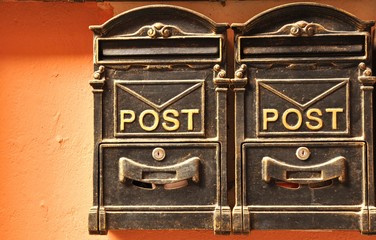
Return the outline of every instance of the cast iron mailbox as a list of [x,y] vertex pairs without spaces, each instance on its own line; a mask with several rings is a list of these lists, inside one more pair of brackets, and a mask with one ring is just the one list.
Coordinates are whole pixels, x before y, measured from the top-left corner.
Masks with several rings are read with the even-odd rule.
[[179,7],[157,5],[135,9],[117,16],[100,26],[89,27],[94,33],[94,79],[90,82],[94,94],[95,142],[94,165],[94,203],[89,215],[89,233],[104,233],[112,229],[213,229],[217,233],[229,232],[231,228],[231,212],[227,202],[226,151],[227,138],[226,107],[228,83],[224,81],[214,81],[219,76],[225,76],[224,59],[227,24],[217,24],[202,15]]
[[[358,229],[364,233],[375,232],[375,208],[373,138],[373,111],[372,94],[375,77],[371,77],[371,28],[374,23],[362,21],[349,14],[331,7],[312,3],[299,3],[286,5],[269,10],[254,17],[244,24],[232,24],[235,34],[235,60],[240,78],[234,82],[235,99],[236,183],[236,204],[233,211],[233,231],[238,232],[247,232],[251,229]],[[244,79],[242,72],[247,72]]]

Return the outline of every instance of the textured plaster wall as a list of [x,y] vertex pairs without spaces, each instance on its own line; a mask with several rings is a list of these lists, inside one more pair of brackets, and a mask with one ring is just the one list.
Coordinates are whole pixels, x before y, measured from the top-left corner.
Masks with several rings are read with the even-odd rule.
[[[308,239],[354,240],[359,239],[370,240],[376,237],[361,236],[358,232],[351,231],[317,232],[285,231],[253,231],[249,236],[214,236],[211,231],[112,231],[106,236],[90,236],[87,232],[87,215],[92,202],[92,150],[93,136],[92,93],[88,82],[92,73],[92,35],[87,26],[94,24],[101,24],[116,14],[128,9],[147,4],[146,2],[100,4],[92,3],[2,2],[0,6],[0,174],[0,239],[25,240],[70,240],[87,239],[91,240],[150,239],[203,239],[207,240],[222,239],[252,239],[256,240],[275,239],[303,240]],[[244,22],[257,13],[288,1],[228,1],[225,7],[216,2],[168,2],[201,12],[218,22]],[[343,8],[363,19],[376,19],[376,2],[371,0],[348,1],[319,1]]]

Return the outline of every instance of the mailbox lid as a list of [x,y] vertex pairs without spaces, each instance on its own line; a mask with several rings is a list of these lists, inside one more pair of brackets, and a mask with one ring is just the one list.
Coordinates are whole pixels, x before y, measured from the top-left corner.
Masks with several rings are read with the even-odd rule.
[[194,63],[219,63],[222,61],[223,37],[222,35],[204,35],[202,36],[173,36],[168,38],[158,39],[147,37],[131,37],[101,38],[97,38],[95,42],[96,53],[95,54],[95,63],[100,64],[139,64]]
[[306,208],[329,206],[333,208],[340,206],[347,206],[353,209],[360,209],[364,201],[365,191],[364,193],[365,163],[366,159],[365,154],[366,146],[364,142],[302,142],[298,143],[243,143],[242,152],[245,164],[246,201],[250,208],[260,206],[292,206]]
[[363,21],[348,13],[337,8],[327,5],[315,3],[293,3],[279,6],[263,12],[250,19],[244,24],[235,23],[230,26],[235,32],[236,50],[236,58],[237,62],[261,63],[284,62],[298,61],[303,62],[316,61],[320,62],[337,61],[352,61],[369,59],[369,53],[371,49],[370,38],[371,28],[374,24],[374,21]]
[[[327,33],[315,34],[312,33],[312,36],[295,36],[292,34],[286,36],[283,31],[279,36],[279,32],[273,33],[266,33],[260,36],[239,36],[237,40],[237,62],[247,62],[256,64],[270,62],[280,63],[305,62],[352,61],[366,61],[369,57],[370,34],[366,32],[333,32],[327,31]],[[297,23],[287,24],[293,26],[282,27],[282,29],[290,27],[291,30],[295,24],[297,26],[302,25],[306,29],[309,23],[302,21]],[[323,28],[323,26],[316,24],[311,24],[319,28]],[[295,30],[299,32],[304,30]]]
[[202,206],[213,209],[217,202],[218,173],[220,146],[215,143],[144,143],[140,144],[101,144],[99,153],[100,161],[103,167],[102,174],[103,201],[103,205],[107,208],[111,206],[121,206],[127,208],[132,208],[142,206],[146,207],[161,206]]
[[219,63],[223,61],[223,53],[225,34],[228,24],[218,24],[205,16],[196,12],[181,7],[165,5],[151,5],[145,7],[137,8],[123,13],[111,19],[102,25],[98,26],[91,26],[90,28],[94,33],[94,62],[97,64],[128,64],[132,65],[139,64],[172,64],[183,63],[198,64]]

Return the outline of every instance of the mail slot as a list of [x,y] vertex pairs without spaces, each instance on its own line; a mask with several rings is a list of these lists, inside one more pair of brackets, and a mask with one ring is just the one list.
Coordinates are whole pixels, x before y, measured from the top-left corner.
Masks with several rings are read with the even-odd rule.
[[329,6],[312,3],[293,3],[268,10],[252,18],[244,24],[235,24],[231,26],[235,33],[235,63],[236,75],[233,84],[235,99],[235,145],[236,177],[236,202],[233,211],[233,232],[247,232],[254,229],[356,229],[364,233],[374,233],[376,229],[375,222],[375,205],[373,145],[373,113],[372,93],[375,80],[371,71],[372,27],[374,22],[362,21],[347,13]]
[[225,76],[226,72],[224,55],[227,24],[218,24],[198,13],[183,8],[164,5],[153,5],[128,11],[113,18],[102,25],[89,27],[94,33],[94,74],[90,83],[93,88],[94,100],[94,197],[89,216],[89,233],[94,234],[106,234],[108,230],[121,229],[210,229],[217,233],[228,233],[231,229],[231,212],[227,199],[227,131],[227,94],[229,83],[214,81],[219,76]]

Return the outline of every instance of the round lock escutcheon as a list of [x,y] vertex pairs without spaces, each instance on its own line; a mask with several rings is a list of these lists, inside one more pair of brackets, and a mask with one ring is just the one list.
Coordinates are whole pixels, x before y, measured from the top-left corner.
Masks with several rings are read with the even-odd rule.
[[152,152],[152,157],[157,161],[161,161],[165,158],[166,154],[164,149],[159,147],[155,148]]
[[299,160],[306,160],[310,157],[310,153],[311,154],[309,149],[306,147],[299,147],[296,151],[296,155]]

